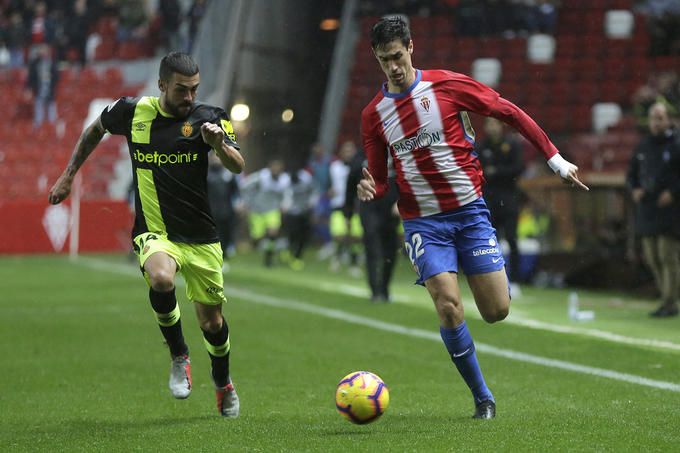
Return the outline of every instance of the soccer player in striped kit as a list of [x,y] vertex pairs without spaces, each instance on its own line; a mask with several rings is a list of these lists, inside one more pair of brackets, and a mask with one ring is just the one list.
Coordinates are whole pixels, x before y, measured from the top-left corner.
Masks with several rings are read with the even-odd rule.
[[416,70],[412,64],[413,43],[407,23],[399,17],[386,17],[377,22],[370,31],[371,47],[388,80],[362,112],[361,124],[363,144],[369,162],[357,187],[359,199],[366,201],[382,197],[387,192],[387,153],[392,154],[399,191],[399,210],[404,222],[406,251],[418,275],[417,283],[425,286],[434,302],[439,319],[441,337],[456,367],[472,392],[475,405],[474,418],[489,419],[496,415],[495,400],[482,375],[471,335],[466,325],[457,275],[459,268],[464,271],[478,308],[484,320],[490,323],[502,320],[509,314],[510,293],[502,254],[481,192],[484,180],[481,166],[473,148],[475,136],[468,117],[468,111],[496,118],[512,126],[544,154],[551,169],[572,186],[588,189],[578,178],[577,167],[564,159],[540,127],[523,111],[490,88],[462,74],[444,70]]

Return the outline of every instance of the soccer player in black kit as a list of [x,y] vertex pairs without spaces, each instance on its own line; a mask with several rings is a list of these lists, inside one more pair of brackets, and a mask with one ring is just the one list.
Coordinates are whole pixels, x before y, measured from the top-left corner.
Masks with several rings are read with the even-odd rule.
[[176,300],[174,279],[177,272],[182,273],[186,281],[187,298],[193,302],[212,365],[212,377],[215,385],[218,410],[223,417],[236,417],[239,413],[239,400],[231,380],[229,369],[230,346],[228,325],[222,314],[222,305],[226,300],[223,290],[222,253],[214,220],[210,212],[207,194],[208,153],[213,149],[226,169],[240,174],[245,164],[228,117],[222,109],[195,101],[200,79],[198,66],[188,54],[173,52],[165,56],[160,63],[159,82],[160,96],[123,97],[109,105],[93,123],[84,130],[79,139],[67,167],[51,189],[48,198],[50,203],[57,204],[68,198],[74,176],[107,132],[126,136],[132,162],[136,214],[132,235],[133,242],[143,274],[149,286],[149,298],[163,335],[170,349],[171,365],[169,384],[172,395],[179,399],[187,398],[192,390],[189,351],[182,334],[179,307]]

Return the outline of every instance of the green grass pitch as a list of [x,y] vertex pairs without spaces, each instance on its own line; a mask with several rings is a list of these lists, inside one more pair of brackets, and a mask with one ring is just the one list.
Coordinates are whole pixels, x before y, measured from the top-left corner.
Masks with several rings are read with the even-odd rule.
[[[241,399],[241,417],[228,421],[217,416],[207,357],[193,311],[180,283],[178,291],[185,335],[191,349],[194,390],[189,400],[173,400],[166,386],[170,361],[147,300],[147,288],[136,267],[121,256],[84,256],[74,262],[63,256],[0,257],[0,338],[4,362],[0,384],[0,451],[231,451],[235,452],[306,451],[678,451],[680,438],[680,319],[656,320],[646,316],[655,303],[615,293],[578,292],[583,308],[596,311],[594,322],[574,323],[565,316],[568,291],[524,288],[522,297],[514,299],[508,320],[492,326],[481,321],[468,291],[463,291],[467,317],[483,371],[499,405],[495,421],[472,421],[473,400],[438,338],[438,323],[425,289],[412,285],[413,273],[402,259],[393,286],[394,304],[369,304],[363,279],[327,272],[327,264],[310,259],[306,271],[297,272],[281,267],[266,270],[254,253],[236,257],[224,281],[229,302],[225,309],[231,327],[232,375]],[[386,415],[366,427],[351,425],[336,413],[333,399],[336,382],[349,372],[364,369],[379,374],[390,388],[391,403]]]

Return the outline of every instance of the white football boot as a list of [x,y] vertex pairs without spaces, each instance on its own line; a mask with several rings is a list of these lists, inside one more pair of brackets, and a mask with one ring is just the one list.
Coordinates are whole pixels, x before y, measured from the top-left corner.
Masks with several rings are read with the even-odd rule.
[[217,387],[216,392],[217,406],[218,410],[223,417],[234,418],[239,416],[240,408],[240,404],[238,396],[232,383],[230,382],[224,387]]
[[192,385],[191,372],[191,363],[188,355],[180,355],[172,358],[169,381],[169,387],[173,397],[180,399],[184,399],[188,398],[191,392]]

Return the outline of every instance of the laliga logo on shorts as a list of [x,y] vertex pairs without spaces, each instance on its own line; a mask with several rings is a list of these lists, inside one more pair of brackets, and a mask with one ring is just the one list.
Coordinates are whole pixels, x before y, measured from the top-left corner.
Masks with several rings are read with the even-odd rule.
[[69,208],[62,204],[57,205],[52,205],[47,208],[42,219],[42,223],[53,247],[56,252],[60,252],[63,248],[66,238],[67,237],[71,227],[71,213]]

